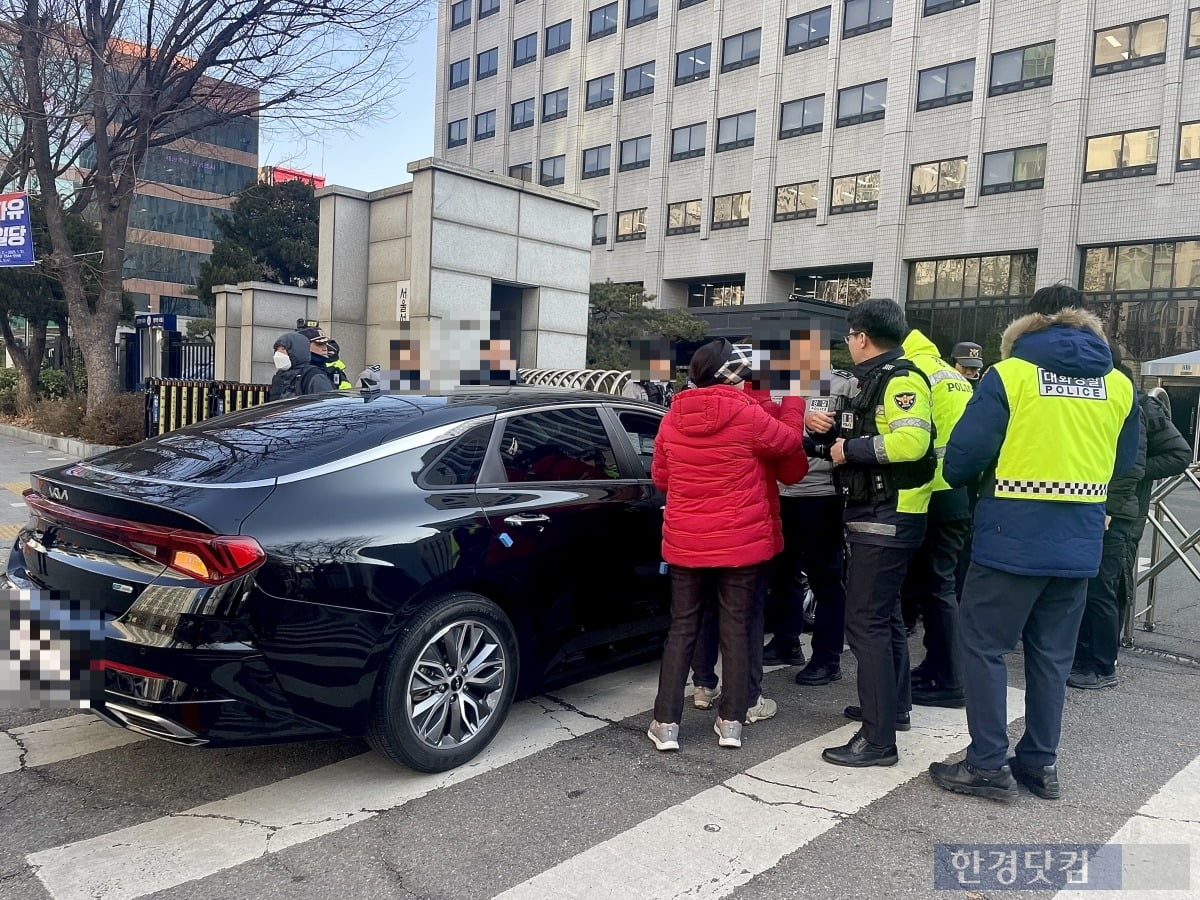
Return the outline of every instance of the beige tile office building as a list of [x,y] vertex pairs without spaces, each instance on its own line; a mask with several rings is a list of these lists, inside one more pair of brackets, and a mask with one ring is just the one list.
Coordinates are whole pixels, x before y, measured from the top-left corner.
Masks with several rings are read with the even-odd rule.
[[1200,347],[1195,314],[1200,295],[1200,0],[586,0],[442,0],[439,22],[436,154],[456,163],[542,182],[596,200],[592,279],[640,283],[672,308],[781,302],[797,295],[846,304],[870,293],[906,301],[911,319],[932,331],[940,343],[993,337],[1035,287],[1065,281],[1086,289],[1130,354],[1143,359]]

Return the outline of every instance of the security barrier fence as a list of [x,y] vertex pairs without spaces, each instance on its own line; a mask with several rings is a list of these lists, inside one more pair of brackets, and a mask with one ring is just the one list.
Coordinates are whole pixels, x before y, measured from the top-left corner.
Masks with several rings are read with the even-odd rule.
[[267,401],[269,385],[230,382],[175,379],[147,379],[144,384],[145,402],[145,437],[153,437],[209,418],[259,405]]
[[553,369],[519,369],[520,380],[525,384],[567,388],[619,395],[632,376],[630,371],[606,370]]

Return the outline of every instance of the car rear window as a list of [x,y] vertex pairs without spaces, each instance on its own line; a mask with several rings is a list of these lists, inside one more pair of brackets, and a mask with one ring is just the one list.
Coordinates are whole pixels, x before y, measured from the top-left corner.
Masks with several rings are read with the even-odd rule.
[[233,483],[273,479],[343,459],[410,433],[456,418],[445,414],[445,398],[364,397],[340,395],[306,398],[295,403],[274,404],[221,416],[93,459],[88,462],[110,471],[195,484]]

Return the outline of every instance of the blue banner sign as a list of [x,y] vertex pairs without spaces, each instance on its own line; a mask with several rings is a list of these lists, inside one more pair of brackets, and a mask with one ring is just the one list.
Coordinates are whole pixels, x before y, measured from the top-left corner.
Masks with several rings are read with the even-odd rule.
[[0,267],[32,266],[34,262],[34,249],[30,218],[30,209],[28,193],[16,193],[0,194]]

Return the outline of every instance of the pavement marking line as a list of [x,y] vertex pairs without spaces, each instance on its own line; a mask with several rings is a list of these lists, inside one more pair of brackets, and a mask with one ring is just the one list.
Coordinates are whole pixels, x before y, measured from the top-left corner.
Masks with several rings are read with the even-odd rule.
[[[890,768],[843,769],[821,761],[820,750],[848,741],[860,727],[853,723],[794,747],[684,801],[498,895],[496,900],[595,898],[716,898],[725,896],[873,802],[926,772],[929,764],[955,754],[970,741],[964,711],[923,707],[913,710],[913,731],[900,736],[900,763]],[[1008,688],[1008,721],[1024,716],[1024,691]],[[711,732],[689,730],[682,740],[713,740]]]
[[0,734],[0,774],[17,771],[21,768],[22,747],[25,752],[25,768],[44,766],[149,739],[133,732],[110,725],[91,714],[78,714],[34,724],[12,728]]
[[0,539],[11,540],[15,540],[19,532],[25,526],[20,524],[0,524]]
[[23,494],[24,491],[30,488],[30,484],[28,480],[27,481],[0,483],[0,486],[9,491],[19,496]]
[[[1122,844],[1123,884],[1120,893],[1121,900],[1196,900],[1200,893],[1200,757],[1197,757],[1163,785],[1109,840],[1108,844]],[[1063,890],[1054,895],[1054,900],[1087,900],[1097,894],[1095,890]],[[1185,856],[1181,851],[1166,855],[1154,851],[1164,845],[1179,845],[1190,844],[1190,851]],[[1172,884],[1188,884],[1188,889],[1157,889]],[[1128,845],[1152,845],[1143,851]]]
[[448,773],[424,774],[399,767],[371,752],[178,813],[94,837],[29,854],[26,859],[54,900],[129,900],[213,875],[220,871],[342,829],[446,787],[456,785],[648,709],[654,695],[659,666],[656,662],[575,685],[554,693],[561,703],[544,696],[514,705],[506,723],[492,744],[472,761]]

